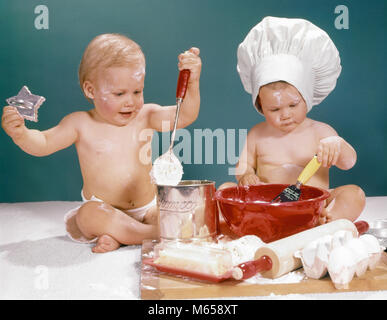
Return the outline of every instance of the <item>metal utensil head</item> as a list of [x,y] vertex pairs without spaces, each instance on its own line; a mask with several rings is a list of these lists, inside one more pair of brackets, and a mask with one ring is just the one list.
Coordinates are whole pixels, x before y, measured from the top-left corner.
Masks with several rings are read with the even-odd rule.
[[150,174],[152,182],[156,184],[165,185],[177,185],[181,180],[183,173],[183,168],[179,160],[173,152],[173,151],[170,147],[167,152],[163,154],[154,161]]
[[301,193],[301,191],[299,187],[296,186],[298,185],[291,185],[283,190],[280,194],[275,197],[271,202],[288,202],[295,201],[299,200]]

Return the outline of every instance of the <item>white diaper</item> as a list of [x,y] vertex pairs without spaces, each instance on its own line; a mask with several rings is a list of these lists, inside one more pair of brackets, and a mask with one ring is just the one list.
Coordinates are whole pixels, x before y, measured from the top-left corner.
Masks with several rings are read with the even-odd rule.
[[[76,223],[75,217],[79,209],[83,204],[73,209],[66,213],[64,217],[64,221],[66,226],[66,233],[73,241],[81,243],[92,243],[97,241],[98,237],[96,237],[90,240],[86,238],[79,229]],[[145,216],[149,209],[156,205],[156,196],[152,201],[145,205],[141,207],[127,210],[121,210],[139,222],[143,222]],[[83,191],[81,191],[81,195],[83,202],[93,201],[104,202],[93,195],[88,201],[83,195]]]

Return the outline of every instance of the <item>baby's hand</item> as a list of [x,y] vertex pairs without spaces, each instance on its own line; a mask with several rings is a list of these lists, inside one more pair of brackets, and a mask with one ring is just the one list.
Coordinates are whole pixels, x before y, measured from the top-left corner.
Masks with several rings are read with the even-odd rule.
[[15,107],[9,106],[5,106],[3,109],[2,122],[2,126],[5,132],[14,140],[16,140],[20,138],[23,134],[25,129],[26,129],[24,119],[18,112]]
[[341,145],[344,139],[338,136],[331,136],[325,138],[321,140],[318,147],[317,156],[319,162],[323,164],[321,166],[330,168],[331,166],[336,165],[337,162],[340,155],[341,149]]
[[253,185],[262,184],[257,175],[253,174],[252,172],[241,177],[241,179],[239,181],[239,185]]
[[190,70],[190,74],[189,81],[190,82],[198,81],[200,79],[201,67],[201,58],[199,57],[200,51],[197,47],[193,47],[192,48],[185,52],[180,54],[178,57],[179,60],[178,67],[180,71],[185,69],[189,69]]

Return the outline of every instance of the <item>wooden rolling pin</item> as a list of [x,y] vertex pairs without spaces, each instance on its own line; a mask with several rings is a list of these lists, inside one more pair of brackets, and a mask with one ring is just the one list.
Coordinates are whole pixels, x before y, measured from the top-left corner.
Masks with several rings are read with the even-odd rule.
[[295,252],[304,248],[309,243],[325,235],[332,235],[336,232],[342,230],[347,230],[353,233],[354,237],[367,231],[369,227],[367,221],[360,221],[353,223],[346,219],[340,219],[307,230],[279,240],[267,244],[259,248],[255,254],[255,260],[240,264],[233,271],[233,278],[240,280],[249,278],[260,272],[262,276],[268,278],[277,278],[302,266],[301,259],[294,257]]

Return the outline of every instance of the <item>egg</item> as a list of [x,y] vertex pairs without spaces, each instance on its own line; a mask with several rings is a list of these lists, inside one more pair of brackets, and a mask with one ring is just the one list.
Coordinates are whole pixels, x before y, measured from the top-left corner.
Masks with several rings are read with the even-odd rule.
[[375,236],[368,234],[364,234],[359,237],[359,238],[363,243],[365,246],[367,250],[369,255],[368,268],[371,270],[375,269],[381,257],[382,249],[379,243],[379,242]]
[[362,241],[358,238],[353,238],[346,243],[345,246],[352,250],[353,255],[354,254],[356,262],[356,268],[355,272],[358,277],[362,276],[366,271],[369,263],[369,255],[366,246],[363,241]]
[[334,285],[338,289],[348,289],[350,283],[355,273],[356,269],[356,258],[351,249],[345,246],[340,246],[335,248],[330,252],[328,266],[328,272]]
[[315,279],[319,279],[323,277],[327,272],[328,261],[331,248],[332,236],[328,235],[313,241],[300,251],[298,251],[294,256],[301,259],[303,265],[304,271],[307,277]]
[[349,240],[353,238],[353,233],[347,230],[341,230],[339,231],[338,231],[333,234],[332,243],[332,248],[334,248],[345,245]]

